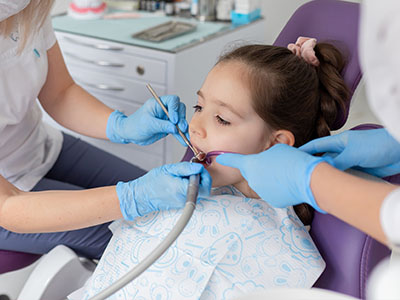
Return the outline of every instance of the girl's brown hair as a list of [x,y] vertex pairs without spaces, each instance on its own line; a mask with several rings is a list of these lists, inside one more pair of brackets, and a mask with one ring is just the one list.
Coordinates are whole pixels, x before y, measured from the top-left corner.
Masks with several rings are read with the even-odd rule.
[[[244,77],[248,82],[252,97],[252,105],[256,112],[265,122],[267,126],[273,130],[285,129],[293,133],[295,140],[294,146],[298,147],[315,138],[330,135],[330,131],[339,112],[346,109],[346,102],[349,101],[350,93],[340,73],[345,65],[345,61],[340,51],[332,45],[327,43],[318,43],[314,49],[320,63],[318,67],[314,67],[295,55],[289,50],[283,47],[263,45],[247,45],[234,50],[222,56],[217,64],[232,61],[242,62],[248,68]],[[294,208],[305,225],[312,221],[312,210],[308,209],[302,204]]]

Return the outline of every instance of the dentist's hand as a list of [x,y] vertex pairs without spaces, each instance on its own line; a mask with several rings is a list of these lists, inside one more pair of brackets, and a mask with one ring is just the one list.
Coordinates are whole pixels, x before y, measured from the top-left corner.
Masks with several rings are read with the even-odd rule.
[[329,152],[326,154],[333,157],[333,166],[341,170],[343,170],[354,167],[377,177],[385,177],[400,173],[400,143],[389,134],[386,129],[363,130],[354,130],[346,131],[336,135],[320,138],[312,141],[298,148],[310,154]]
[[117,193],[120,203],[120,208],[124,218],[127,220],[132,220],[139,216],[142,216],[154,211],[166,210],[183,208],[185,204],[188,185],[190,175],[200,174],[200,178],[199,195],[209,195],[211,189],[212,181],[208,171],[200,164],[185,162],[167,165],[151,170],[145,175],[135,180],[128,182],[119,182],[116,187]]
[[106,132],[107,136],[112,142],[119,143],[134,143],[140,145],[148,145],[153,143],[169,134],[173,134],[182,145],[186,146],[183,140],[178,133],[174,124],[177,124],[181,131],[187,135],[188,125],[186,119],[186,109],[185,104],[181,103],[178,96],[170,95],[160,97],[160,99],[166,107],[170,117],[170,121],[156,100],[152,98],[145,102],[140,109],[128,117],[118,111],[114,111],[109,117]]
[[318,207],[311,190],[310,185],[311,175],[315,167],[326,159],[319,157],[315,157],[297,149],[284,144],[278,144],[265,151],[258,154],[247,155],[235,154],[222,154],[216,158],[217,163],[239,169],[251,188],[264,200],[275,207],[285,207],[295,205],[302,203],[307,203],[314,207],[317,211],[325,212]]

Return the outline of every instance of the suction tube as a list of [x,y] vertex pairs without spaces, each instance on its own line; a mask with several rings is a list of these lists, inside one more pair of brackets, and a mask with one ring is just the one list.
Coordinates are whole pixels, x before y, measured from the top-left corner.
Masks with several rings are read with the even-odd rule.
[[181,216],[172,230],[158,246],[141,262],[137,266],[107,288],[88,300],[103,300],[115,293],[137,277],[154,263],[171,245],[179,236],[188,223],[194,211],[195,210],[199,187],[199,182],[200,178],[198,174],[190,176],[187,194],[186,203]]

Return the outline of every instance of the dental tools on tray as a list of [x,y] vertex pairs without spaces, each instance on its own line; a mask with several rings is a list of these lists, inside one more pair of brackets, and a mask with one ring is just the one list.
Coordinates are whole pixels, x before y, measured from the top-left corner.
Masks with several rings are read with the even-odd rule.
[[131,37],[141,39],[148,41],[155,42],[161,42],[181,35],[195,31],[197,27],[196,24],[191,23],[187,22],[175,21],[169,21],[137,33],[133,34]]

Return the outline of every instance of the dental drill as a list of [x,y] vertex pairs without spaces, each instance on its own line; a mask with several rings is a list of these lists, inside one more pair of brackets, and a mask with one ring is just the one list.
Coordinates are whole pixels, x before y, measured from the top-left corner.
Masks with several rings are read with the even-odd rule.
[[181,216],[172,230],[159,245],[155,248],[153,252],[149,255],[133,269],[110,286],[93,297],[88,300],[103,300],[110,296],[135,279],[155,262],[157,261],[179,236],[186,226],[190,219],[195,209],[199,186],[200,175],[190,175],[187,193],[186,203]]

